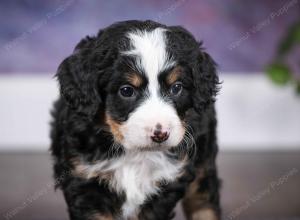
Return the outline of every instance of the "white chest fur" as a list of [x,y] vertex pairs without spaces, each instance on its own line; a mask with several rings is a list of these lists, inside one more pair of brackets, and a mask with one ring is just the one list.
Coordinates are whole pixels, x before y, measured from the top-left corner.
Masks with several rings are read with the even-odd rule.
[[165,155],[165,153],[157,151],[158,152],[126,152],[126,154],[119,158],[102,161],[92,165],[84,165],[84,170],[92,175],[95,173],[102,173],[111,172],[113,175],[110,181],[110,186],[119,193],[125,192],[126,196],[126,201],[122,206],[123,216],[125,219],[136,214],[140,205],[143,204],[148,197],[159,192],[159,188],[156,184],[160,181],[170,182],[175,180],[178,176],[185,162],[181,162],[171,159]]

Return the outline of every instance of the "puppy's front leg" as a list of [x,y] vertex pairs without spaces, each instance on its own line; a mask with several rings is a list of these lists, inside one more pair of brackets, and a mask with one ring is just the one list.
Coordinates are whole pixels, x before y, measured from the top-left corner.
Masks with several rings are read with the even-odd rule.
[[182,203],[185,214],[188,220],[220,220],[219,191],[219,178],[218,180],[216,169],[207,169],[203,168],[197,168],[196,178],[190,185],[187,191]]
[[100,184],[95,178],[87,180],[79,178],[74,178],[67,184],[63,186],[64,190],[64,195],[67,202],[68,206],[69,215],[71,220],[114,220],[119,219],[121,207],[124,199],[123,197],[112,192],[109,189],[105,184],[106,183]]

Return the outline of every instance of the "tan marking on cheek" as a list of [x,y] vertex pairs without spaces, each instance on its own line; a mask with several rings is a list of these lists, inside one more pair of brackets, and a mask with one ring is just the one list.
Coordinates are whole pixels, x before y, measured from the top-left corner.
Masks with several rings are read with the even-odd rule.
[[174,68],[168,75],[166,79],[167,84],[170,85],[171,85],[176,82],[179,78],[182,72],[182,68],[178,66]]
[[142,85],[143,81],[142,77],[136,73],[130,73],[127,77],[128,80],[130,84],[136,87],[140,87]]
[[105,114],[105,123],[109,126],[110,130],[114,137],[117,142],[123,142],[121,141],[125,138],[124,137],[121,131],[121,124],[118,122],[114,120],[107,114]]

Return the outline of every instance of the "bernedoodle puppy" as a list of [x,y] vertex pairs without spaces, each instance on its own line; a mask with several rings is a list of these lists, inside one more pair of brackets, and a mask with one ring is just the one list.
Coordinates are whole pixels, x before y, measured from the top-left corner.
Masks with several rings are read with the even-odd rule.
[[60,89],[60,97],[54,105],[51,137],[52,141],[51,150],[54,162],[54,170],[57,186],[61,188],[68,206],[69,215],[71,220],[110,220],[115,219],[166,220],[174,218],[174,207],[180,199],[187,219],[198,220],[212,220],[220,219],[219,193],[219,182],[215,162],[218,149],[216,139],[216,118],[214,104],[219,85],[215,63],[188,31],[179,26],[167,26],[151,21],[124,21],[112,25],[99,31],[97,36],[83,38],[75,48],[73,53],[60,64],[57,73]]

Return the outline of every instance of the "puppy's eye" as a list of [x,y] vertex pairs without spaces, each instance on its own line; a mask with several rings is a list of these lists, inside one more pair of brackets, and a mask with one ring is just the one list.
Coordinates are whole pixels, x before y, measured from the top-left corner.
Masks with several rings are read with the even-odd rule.
[[183,86],[182,88],[182,84],[181,82],[177,82],[175,83],[170,87],[170,91],[171,95],[177,96],[181,93]]
[[127,98],[132,97],[135,95],[135,91],[133,87],[129,85],[125,85],[121,87],[119,91],[120,95]]

